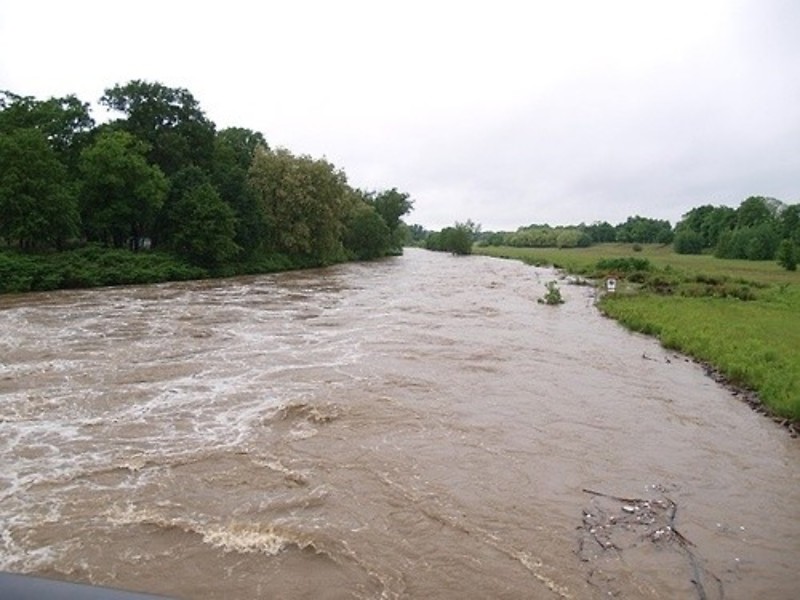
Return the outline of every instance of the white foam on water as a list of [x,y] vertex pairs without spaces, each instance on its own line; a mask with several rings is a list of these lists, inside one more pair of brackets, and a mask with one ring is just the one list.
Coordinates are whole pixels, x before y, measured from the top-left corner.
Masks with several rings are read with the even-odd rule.
[[227,527],[218,525],[205,527],[201,532],[204,542],[227,552],[250,553],[263,553],[269,555],[275,555],[282,551],[291,541],[291,540],[275,532],[271,525],[265,528],[251,525],[233,524]]
[[291,532],[286,526],[273,523],[240,522],[234,521],[227,523],[205,522],[201,519],[183,516],[173,517],[166,515],[156,508],[137,508],[132,505],[121,507],[113,507],[106,515],[107,520],[115,526],[146,525],[156,526],[163,529],[177,528],[187,533],[199,535],[204,543],[227,552],[245,554],[258,553],[275,556],[292,544],[301,549],[314,546],[313,540],[304,535]]

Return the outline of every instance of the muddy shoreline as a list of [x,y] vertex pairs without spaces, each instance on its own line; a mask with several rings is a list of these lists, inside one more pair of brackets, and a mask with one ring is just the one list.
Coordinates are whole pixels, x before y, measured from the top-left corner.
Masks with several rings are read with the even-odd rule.
[[800,420],[794,420],[777,415],[766,405],[762,401],[758,393],[754,390],[735,384],[723,373],[717,368],[706,361],[702,361],[689,357],[689,360],[701,366],[705,372],[707,376],[730,391],[732,395],[740,399],[758,414],[769,418],[787,430],[792,438],[796,438],[800,437]]
[[[677,359],[682,359],[700,366],[708,377],[728,390],[734,396],[740,399],[758,414],[767,417],[787,430],[792,438],[800,438],[800,420],[791,419],[777,414],[763,402],[757,391],[735,383],[717,367],[708,361],[702,360],[685,353],[676,353],[672,356]],[[561,278],[570,284],[578,286],[593,285],[595,289],[595,305],[603,316],[616,322],[627,330],[634,331],[618,320],[604,311],[598,304],[602,292],[600,284],[595,281],[576,276],[569,275],[563,271],[559,271]],[[659,336],[647,336],[656,339],[661,343]]]

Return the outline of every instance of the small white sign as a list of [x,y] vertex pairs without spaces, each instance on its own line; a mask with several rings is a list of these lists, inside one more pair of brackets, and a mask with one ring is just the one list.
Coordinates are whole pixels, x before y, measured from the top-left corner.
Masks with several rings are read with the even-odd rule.
[[615,293],[617,283],[616,279],[612,278],[608,278],[610,279],[607,279],[606,284],[607,292],[611,293]]

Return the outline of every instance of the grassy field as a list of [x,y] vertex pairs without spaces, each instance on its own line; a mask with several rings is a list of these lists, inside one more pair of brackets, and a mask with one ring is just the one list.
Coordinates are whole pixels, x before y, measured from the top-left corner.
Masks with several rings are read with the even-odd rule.
[[607,259],[648,259],[649,270],[614,274],[622,280],[619,294],[605,296],[599,304],[602,310],[631,329],[658,337],[664,346],[688,354],[715,367],[732,383],[756,391],[763,402],[775,415],[800,422],[800,272],[788,272],[772,262],[717,259],[709,255],[677,255],[669,247],[644,245],[640,251],[634,251],[630,244],[606,244],[580,249],[554,249],[491,247],[476,247],[476,253],[522,260],[530,264],[553,265],[568,271],[592,277],[603,277],[604,271],[596,265]]

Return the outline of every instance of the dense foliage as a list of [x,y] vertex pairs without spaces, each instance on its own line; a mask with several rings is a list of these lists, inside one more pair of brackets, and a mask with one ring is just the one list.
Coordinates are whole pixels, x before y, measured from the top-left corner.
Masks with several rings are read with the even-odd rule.
[[[349,186],[345,173],[327,161],[296,155],[284,149],[271,149],[262,133],[239,127],[218,130],[188,90],[137,80],[107,89],[99,102],[117,116],[99,127],[91,117],[89,105],[72,96],[42,100],[0,91],[0,247],[7,260],[26,266],[34,253],[43,265],[49,253],[85,247],[166,253],[187,264],[223,272],[240,272],[256,265],[284,265],[287,259],[296,266],[322,265],[344,260],[376,258],[401,251],[406,229],[401,219],[413,207],[408,195],[396,189],[368,193]],[[39,286],[36,277],[21,276],[2,288],[18,290],[51,287],[57,279],[65,286],[79,282],[67,276],[53,276]]]
[[429,234],[425,241],[425,247],[431,250],[448,252],[458,255],[466,255],[471,254],[473,245],[480,229],[470,220],[464,223],[456,223],[454,226],[445,228],[439,232]]
[[[757,260],[775,260],[787,270],[794,270],[800,259],[800,204],[787,205],[775,199],[756,196],[746,199],[736,210],[730,207],[705,205],[690,210],[674,228],[665,220],[634,216],[615,226],[605,222],[572,226],[528,225],[511,232],[473,232],[473,240],[481,247],[541,248],[584,248],[597,244],[612,242],[631,243],[633,250],[641,250],[641,244],[672,244],[677,254],[693,254],[712,253],[719,258]],[[413,242],[431,249],[453,251],[461,234],[459,253],[470,253],[464,247],[466,236],[459,232],[458,225],[436,232],[428,232],[416,225],[411,229]]]
[[775,199],[758,196],[752,196],[743,201],[737,209],[723,206],[716,207],[709,205],[700,206],[686,213],[676,227],[675,251],[684,254],[698,254],[712,251],[718,258],[757,260],[776,260],[789,271],[796,267],[796,256],[800,247],[800,204],[787,205]]

